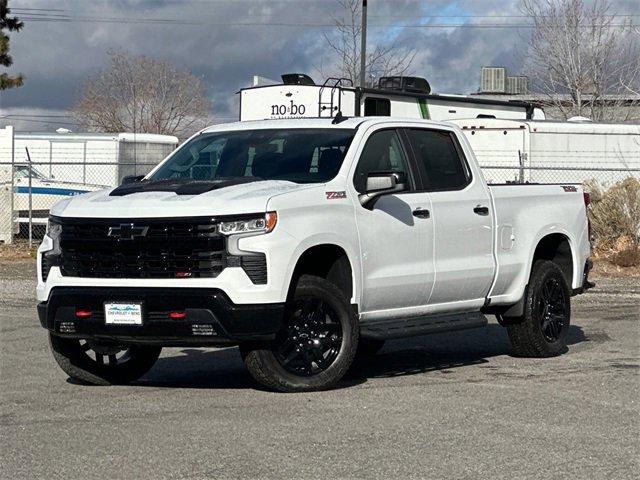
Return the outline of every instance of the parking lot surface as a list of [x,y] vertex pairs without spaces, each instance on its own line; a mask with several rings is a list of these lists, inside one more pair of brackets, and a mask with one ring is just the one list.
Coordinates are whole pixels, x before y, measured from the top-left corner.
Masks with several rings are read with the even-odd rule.
[[56,365],[48,349],[46,332],[40,327],[35,310],[35,270],[31,263],[17,262],[0,265],[0,478],[31,478],[76,479],[127,478],[354,478],[635,479],[640,466],[640,278],[599,279],[597,288],[574,300],[568,354],[552,359],[512,358],[506,333],[491,317],[488,327],[388,343],[377,357],[357,363],[338,390],[307,394],[279,394],[260,390],[245,370],[236,349],[166,349],[154,368],[134,386],[95,387],[72,384]]

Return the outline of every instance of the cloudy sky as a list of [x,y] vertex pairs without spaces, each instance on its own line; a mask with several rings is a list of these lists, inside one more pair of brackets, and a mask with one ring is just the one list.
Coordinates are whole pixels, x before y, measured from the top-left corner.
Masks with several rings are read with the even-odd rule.
[[[0,125],[13,124],[19,130],[39,131],[71,126],[68,110],[74,103],[84,79],[107,64],[109,50],[119,50],[166,59],[202,78],[213,102],[213,114],[220,122],[237,119],[237,90],[250,84],[254,74],[276,79],[284,72],[307,72],[320,81],[319,69],[330,72],[333,59],[327,50],[324,35],[334,33],[333,18],[343,18],[345,14],[336,0],[8,0],[13,13],[24,18],[25,26],[22,31],[11,35],[11,53],[15,61],[10,73],[22,72],[27,79],[23,87],[0,92]],[[503,65],[518,74],[525,50],[528,28],[504,28],[509,24],[527,24],[519,9],[520,0],[369,0],[369,45],[392,43],[417,50],[411,73],[427,78],[437,93],[469,93],[477,90],[481,65]],[[614,0],[612,11],[621,14],[637,13],[637,0]]]

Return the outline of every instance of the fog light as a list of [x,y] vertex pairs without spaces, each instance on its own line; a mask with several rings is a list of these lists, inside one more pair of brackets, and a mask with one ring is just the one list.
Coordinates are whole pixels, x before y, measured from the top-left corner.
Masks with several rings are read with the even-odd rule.
[[178,311],[174,311],[169,313],[169,317],[174,320],[182,320],[186,318],[186,312]]
[[77,309],[75,313],[76,317],[79,318],[86,318],[91,317],[93,313],[91,310],[85,309]]

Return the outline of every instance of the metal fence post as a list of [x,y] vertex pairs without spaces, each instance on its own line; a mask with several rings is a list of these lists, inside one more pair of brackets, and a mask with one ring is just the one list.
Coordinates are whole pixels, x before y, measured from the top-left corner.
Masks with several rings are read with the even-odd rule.
[[26,152],[27,156],[28,168],[28,241],[29,249],[33,248],[32,247],[33,234],[32,205],[32,178],[33,174],[32,169],[32,165],[28,147],[25,147]]
[[19,220],[15,214],[15,195],[16,191],[15,184],[15,137],[12,136],[11,149],[11,181],[10,204],[11,224],[10,229],[11,227],[10,235],[13,242],[14,226],[13,222],[15,217],[19,230]]
[[519,162],[518,183],[523,184],[524,182],[524,170],[525,164],[524,166],[525,156],[527,154],[523,154],[523,152],[519,150],[518,152]]

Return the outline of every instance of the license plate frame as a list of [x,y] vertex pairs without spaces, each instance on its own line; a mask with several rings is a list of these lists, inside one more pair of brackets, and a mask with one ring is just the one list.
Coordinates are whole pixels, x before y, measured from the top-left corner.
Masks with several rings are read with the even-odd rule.
[[144,315],[143,302],[139,301],[115,301],[107,301],[103,303],[105,324],[112,326],[142,326],[144,322]]

